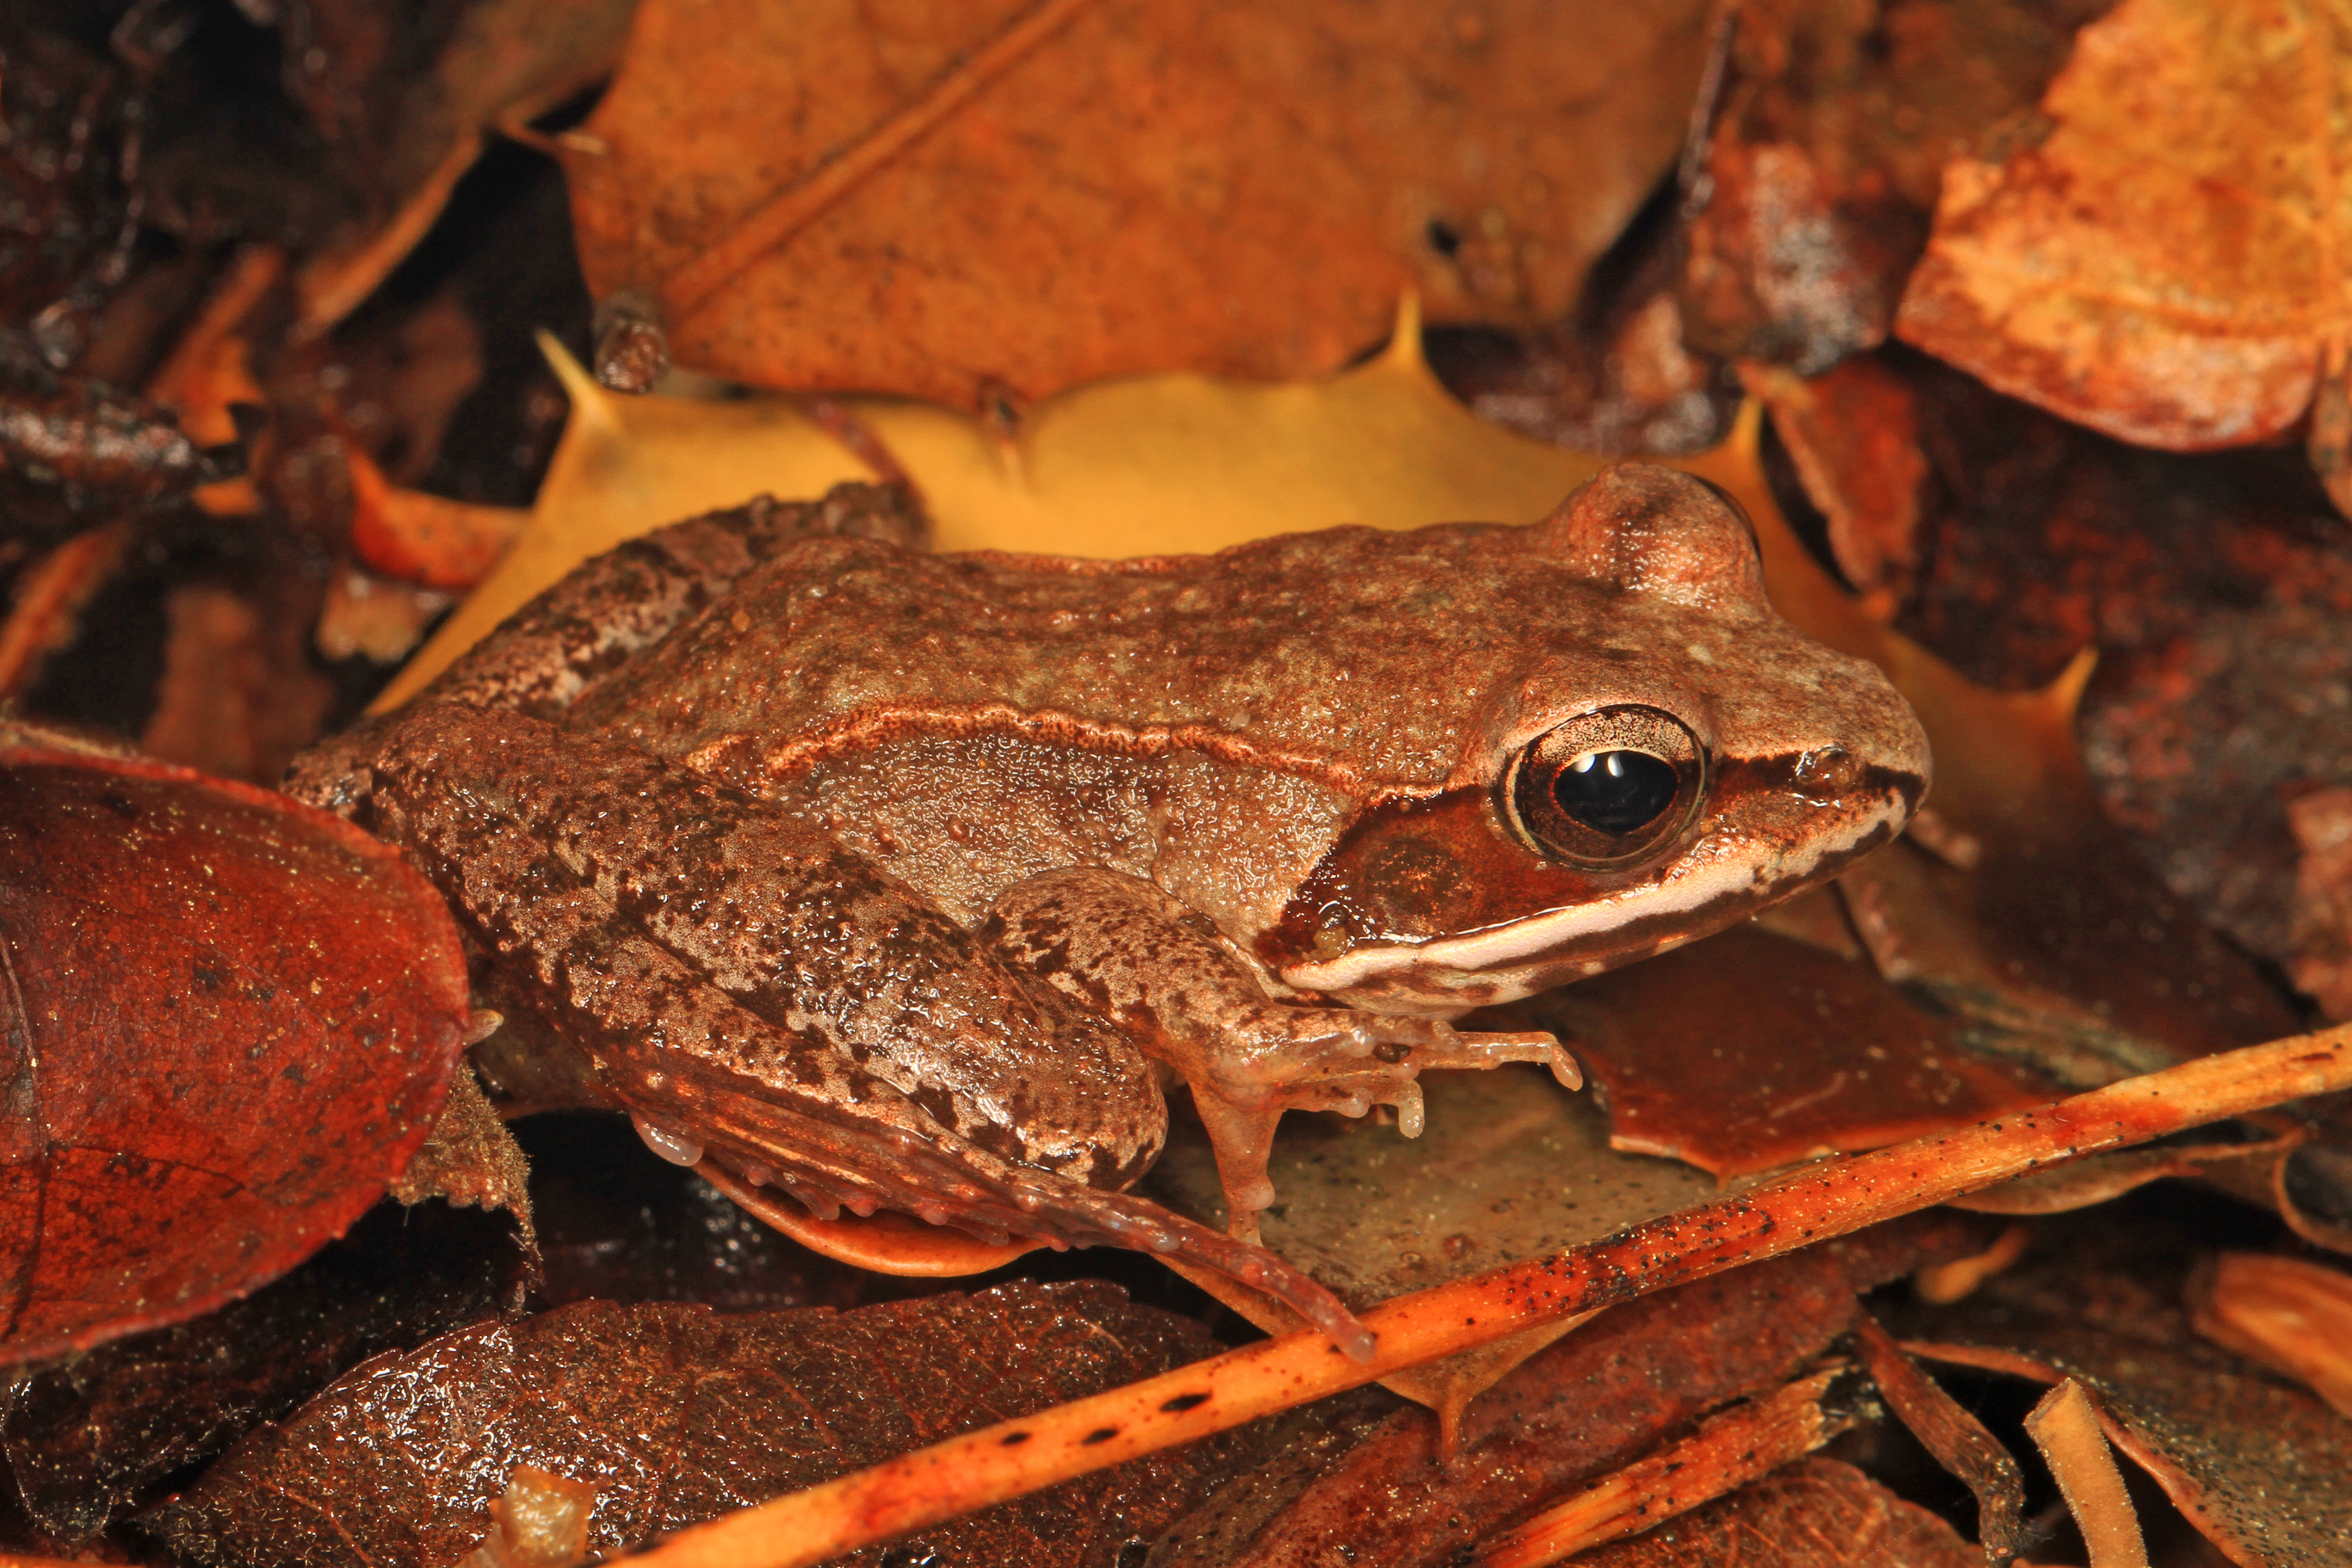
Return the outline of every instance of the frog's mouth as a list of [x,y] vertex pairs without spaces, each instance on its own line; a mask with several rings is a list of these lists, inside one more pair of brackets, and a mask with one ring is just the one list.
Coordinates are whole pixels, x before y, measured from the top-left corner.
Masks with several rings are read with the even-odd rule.
[[1728,768],[1690,835],[1651,867],[1601,876],[1502,849],[1505,836],[1482,791],[1466,790],[1368,813],[1295,897],[1281,923],[1260,941],[1260,953],[1287,984],[1377,1012],[1447,1016],[1521,997],[1660,952],[1724,928],[1828,879],[1897,836],[1926,792],[1925,774],[1888,767],[1868,768],[1834,799],[1812,797],[1797,786],[1794,756]]

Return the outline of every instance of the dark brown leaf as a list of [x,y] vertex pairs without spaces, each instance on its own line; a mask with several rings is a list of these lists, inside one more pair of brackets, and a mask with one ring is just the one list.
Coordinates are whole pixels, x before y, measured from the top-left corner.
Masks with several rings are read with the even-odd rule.
[[1863,595],[1865,606],[1881,619],[1888,618],[1908,592],[1920,560],[1921,491],[1927,476],[1916,396],[1909,384],[1877,356],[1861,356],[1810,379],[1751,365],[1743,375],[1748,390],[1766,403],[1777,433],[1814,506],[1822,512],[1831,552],[1846,582]]
[[286,0],[281,23],[287,88],[343,155],[347,174],[368,195],[368,215],[311,260],[298,280],[304,335],[325,331],[358,305],[423,237],[498,125],[520,126],[600,81],[616,62],[635,0],[476,0],[425,9],[385,0]]
[[2352,1426],[2315,1396],[2211,1347],[2195,1333],[2179,1300],[2181,1261],[2176,1246],[2118,1258],[2079,1226],[2055,1227],[2037,1265],[1994,1279],[1979,1295],[1953,1308],[1912,1313],[1903,1321],[1909,1349],[1931,1362],[1950,1362],[2054,1383],[2071,1374],[2089,1389],[2109,1440],[2153,1474],[2185,1516],[2236,1562],[2284,1567],[2352,1563]]
[[[698,1306],[583,1302],[511,1325],[483,1324],[356,1372],[282,1426],[253,1436],[151,1520],[175,1549],[198,1563],[439,1568],[484,1539],[492,1505],[520,1464],[598,1487],[589,1544],[609,1551],[963,1431],[1174,1366],[1219,1348],[1197,1324],[1129,1301],[1115,1287],[1087,1280],[1054,1287],[1027,1284],[859,1309],[722,1316]],[[1127,1541],[1150,1538],[1200,1495],[1217,1450],[1211,1445],[1155,1456],[921,1534],[892,1561],[1031,1568],[1111,1564]],[[847,1561],[882,1562],[878,1549]]]
[[213,1455],[262,1422],[278,1418],[369,1356],[409,1347],[496,1311],[510,1293],[518,1258],[505,1224],[436,1207],[415,1214],[386,1204],[293,1272],[244,1299],[189,1322],[121,1340],[20,1378],[0,1402],[0,1433],[17,1497],[31,1520],[62,1542],[86,1541],[125,1506],[145,1501],[157,1480]]
[[1637,1537],[1601,1547],[1575,1559],[1580,1568],[1849,1568],[1857,1563],[1905,1568],[1981,1568],[1985,1555],[1933,1514],[1898,1497],[1861,1471],[1838,1460],[1817,1458],[1801,1460],[1748,1488]]
[[390,850],[328,816],[266,792],[156,763],[16,747],[0,757],[0,1358],[41,1357],[192,1317],[267,1282],[349,1226],[384,1189],[428,1133],[446,1090],[466,1007],[466,979],[454,928],[436,895]]

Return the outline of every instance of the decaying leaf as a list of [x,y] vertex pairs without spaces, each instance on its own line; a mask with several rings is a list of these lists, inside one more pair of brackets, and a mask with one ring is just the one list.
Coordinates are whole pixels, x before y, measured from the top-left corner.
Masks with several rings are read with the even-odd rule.
[[2311,408],[2327,350],[2352,331],[2352,303],[2339,258],[2352,237],[2352,193],[2342,174],[2352,160],[2352,16],[2331,0],[2128,0],[2077,34],[2074,56],[2042,100],[2049,134],[2000,163],[1965,157],[1947,166],[1932,240],[1903,298],[1897,333],[2001,389],[2127,440],[2191,451],[2258,441],[2290,429]]
[[1982,1550],[1961,1540],[1941,1519],[1885,1488],[1851,1465],[1816,1457],[1801,1461],[1727,1498],[1627,1541],[1606,1545],[1575,1560],[1580,1568],[1845,1568],[1853,1563],[1901,1564],[1905,1568],[1980,1568],[1986,1560]]
[[1634,7],[1509,0],[1446,11],[1394,0],[1336,9],[1309,0],[1183,6],[1148,0],[915,0],[781,9],[751,0],[646,0],[613,88],[567,152],[584,270],[598,299],[629,292],[659,303],[677,363],[761,386],[890,391],[971,408],[996,386],[1030,399],[1109,376],[1185,368],[1266,378],[1328,374],[1381,338],[1401,292],[1416,289],[1444,318],[1540,321],[1564,313],[1584,272],[1675,157],[1699,70],[1706,7],[1691,0]]
[[[254,1435],[151,1520],[174,1549],[198,1563],[438,1568],[480,1542],[518,1465],[597,1486],[588,1544],[608,1552],[964,1430],[1190,1361],[1217,1348],[1202,1328],[1095,1280],[1059,1285],[1013,1283],[975,1296],[946,1295],[837,1314],[824,1309],[723,1317],[699,1306],[584,1302],[509,1325],[483,1324],[358,1370],[279,1426]],[[1150,1537],[1198,1497],[1214,1458],[1215,1447],[1168,1454],[923,1534],[910,1561],[980,1566],[1003,1562],[1108,1568],[1125,1541]]]
[[1930,1362],[1969,1365],[2053,1384],[2072,1376],[2084,1387],[2092,1415],[2108,1441],[2154,1476],[2183,1515],[2236,1562],[2262,1564],[2341,1564],[2352,1561],[2352,1426],[2309,1393],[2239,1361],[2200,1340],[2177,1300],[2180,1259],[2166,1256],[2101,1257],[2097,1242],[2078,1227],[2034,1267],[2004,1275],[1957,1307],[1913,1314],[1904,1323],[1910,1349]]
[[488,1100],[469,1068],[452,1074],[450,1093],[431,1134],[391,1185],[390,1196],[406,1206],[438,1198],[456,1205],[507,1212],[514,1221],[525,1251],[535,1250],[536,1235],[527,1183],[530,1170],[522,1151]]
[[1923,240],[1944,162],[1994,140],[2005,118],[2032,105],[2063,61],[2073,28],[2104,7],[2105,0],[1742,0],[1730,40],[1729,80],[1697,181],[1678,297],[1693,346],[1723,358],[1770,361],[1811,374],[1882,340]]
[[349,1226],[380,1194],[427,1134],[446,1094],[466,1011],[465,966],[445,906],[395,853],[334,818],[268,793],[144,761],[68,755],[16,743],[0,756],[0,1360],[39,1358],[192,1317],[267,1282]]
[[16,1501],[31,1521],[61,1543],[84,1542],[126,1509],[149,1500],[157,1482],[214,1455],[261,1423],[278,1418],[368,1356],[411,1347],[510,1306],[518,1255],[503,1224],[436,1207],[419,1213],[381,1204],[346,1235],[287,1275],[242,1300],[184,1323],[115,1341],[95,1351],[20,1374],[0,1397],[0,1435]]

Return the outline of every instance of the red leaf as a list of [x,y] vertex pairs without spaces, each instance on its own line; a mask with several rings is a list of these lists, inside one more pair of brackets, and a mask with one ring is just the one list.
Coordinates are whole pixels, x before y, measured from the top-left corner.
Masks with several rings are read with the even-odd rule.
[[446,908],[395,853],[334,818],[268,792],[148,762],[0,746],[0,1363],[42,1357],[194,1316],[265,1283],[345,1229],[385,1188],[426,1136],[446,1097],[467,1003],[464,963]]

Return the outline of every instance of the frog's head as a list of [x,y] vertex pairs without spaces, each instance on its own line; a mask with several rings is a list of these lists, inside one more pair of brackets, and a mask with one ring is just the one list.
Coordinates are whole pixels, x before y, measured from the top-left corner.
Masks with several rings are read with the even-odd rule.
[[1825,879],[1900,833],[1928,787],[1929,748],[1915,715],[1875,667],[1812,642],[1776,615],[1765,597],[1756,540],[1745,517],[1713,486],[1660,466],[1622,465],[1591,481],[1524,537],[1524,659],[1493,690],[1453,773],[1440,789],[1373,802],[1337,841],[1260,942],[1261,954],[1286,982],[1381,1012],[1450,1014],[1528,994],[1710,933]]

